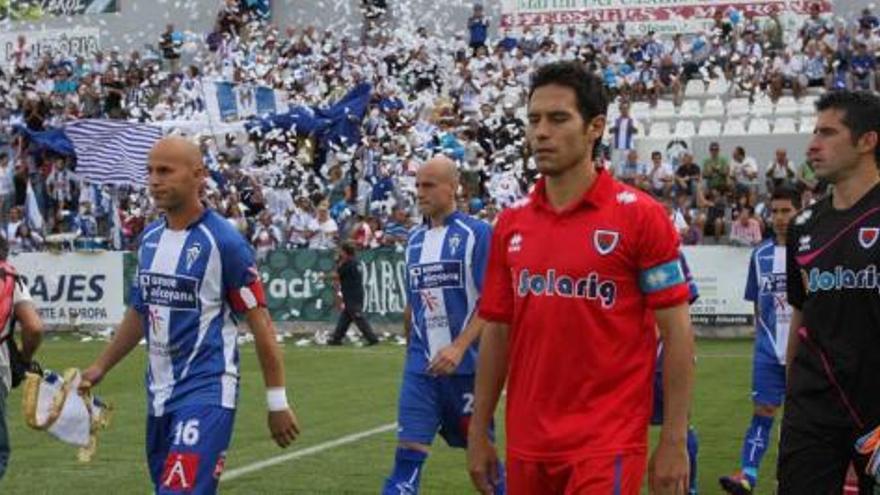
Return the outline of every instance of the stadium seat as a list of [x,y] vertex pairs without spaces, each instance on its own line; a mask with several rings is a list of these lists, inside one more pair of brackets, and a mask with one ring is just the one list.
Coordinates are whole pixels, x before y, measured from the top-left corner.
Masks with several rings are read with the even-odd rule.
[[765,94],[760,94],[755,100],[752,106],[751,111],[751,115],[756,116],[764,116],[771,115],[774,110],[774,105],[771,99]]
[[689,99],[685,100],[679,110],[679,117],[700,117],[702,112],[700,100]]
[[724,115],[725,109],[723,101],[719,98],[713,98],[706,101],[703,109],[702,116],[707,117],[720,117]]
[[728,101],[727,108],[727,116],[740,117],[747,116],[750,112],[750,105],[748,99],[744,98],[736,98]]
[[753,118],[750,123],[748,129],[748,134],[753,135],[766,135],[771,134],[771,128],[770,123],[767,119],[763,118]]
[[676,138],[688,138],[692,137],[696,135],[696,127],[693,121],[685,120],[681,120],[676,123],[674,134]]
[[775,110],[776,115],[793,115],[798,113],[800,109],[800,106],[793,96],[784,96],[779,99],[776,105]]
[[745,123],[743,119],[731,119],[726,122],[724,126],[722,134],[726,136],[736,136],[745,135],[746,133]]
[[692,79],[687,82],[685,89],[685,95],[689,97],[699,97],[704,95],[706,91],[706,87],[705,83],[701,80],[696,79]]
[[717,78],[711,80],[706,91],[706,95],[716,96],[720,96],[726,94],[730,88],[730,83],[725,79],[721,78]]
[[634,119],[641,121],[651,121],[651,110],[650,105],[646,102],[636,102],[631,105],[631,109],[630,114]]
[[673,102],[669,100],[659,100],[656,107],[652,110],[652,118],[657,119],[669,119],[674,117],[676,112],[675,106]]
[[649,137],[654,138],[663,138],[671,136],[670,125],[668,122],[654,122],[651,126],[649,132]]
[[813,115],[804,115],[800,118],[799,125],[799,133],[811,134],[813,133],[816,125],[817,118]]
[[705,120],[700,123],[698,134],[700,136],[713,137],[721,135],[722,128],[721,123],[716,120]]
[[773,134],[791,134],[797,132],[794,118],[788,117],[780,117],[775,120],[773,128]]
[[807,95],[802,98],[800,102],[799,109],[801,114],[809,115],[815,113],[815,103],[818,99],[818,97],[813,95]]

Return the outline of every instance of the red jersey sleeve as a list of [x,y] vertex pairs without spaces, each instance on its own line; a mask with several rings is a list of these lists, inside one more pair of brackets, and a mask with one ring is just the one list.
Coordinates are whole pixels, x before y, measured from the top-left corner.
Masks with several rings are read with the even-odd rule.
[[503,323],[511,323],[513,319],[514,296],[511,272],[507,262],[507,251],[509,232],[508,226],[509,222],[509,213],[504,211],[499,218],[498,223],[493,232],[489,250],[489,256],[483,286],[483,292],[480,297],[479,316],[485,320]]
[[652,200],[650,205],[644,210],[639,230],[636,256],[639,273],[639,287],[647,299],[647,306],[653,309],[661,309],[688,303],[690,295],[686,277],[680,261],[679,238],[663,206]]

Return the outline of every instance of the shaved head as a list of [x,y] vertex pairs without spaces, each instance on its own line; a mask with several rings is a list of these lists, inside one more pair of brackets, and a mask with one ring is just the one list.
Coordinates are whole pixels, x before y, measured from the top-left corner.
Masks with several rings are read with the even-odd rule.
[[150,152],[149,157],[151,161],[155,158],[175,162],[182,162],[190,166],[199,168],[203,167],[202,154],[198,145],[185,138],[178,136],[170,136],[160,140],[155,144]]
[[419,207],[423,215],[438,221],[455,211],[456,203],[456,194],[459,184],[459,173],[456,163],[446,156],[439,155],[432,158],[422,165],[417,171],[416,184]]

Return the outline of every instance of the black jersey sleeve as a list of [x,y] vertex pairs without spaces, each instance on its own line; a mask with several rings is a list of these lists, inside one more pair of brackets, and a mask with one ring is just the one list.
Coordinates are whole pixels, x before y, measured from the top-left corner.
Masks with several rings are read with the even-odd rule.
[[801,269],[796,259],[798,252],[798,245],[801,234],[797,225],[792,221],[789,226],[786,239],[786,280],[787,302],[794,308],[800,311],[807,297],[802,274]]

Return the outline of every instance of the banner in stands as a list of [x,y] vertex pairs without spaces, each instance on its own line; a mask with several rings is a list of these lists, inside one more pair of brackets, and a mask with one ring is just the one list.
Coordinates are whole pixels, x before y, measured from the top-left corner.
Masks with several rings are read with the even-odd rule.
[[280,107],[277,101],[278,97],[273,89],[269,87],[257,86],[246,84],[235,85],[228,82],[215,82],[214,87],[214,93],[206,92],[207,103],[209,107],[208,111],[219,116],[220,121],[224,122],[237,121],[256,116],[262,116],[276,112]]
[[34,21],[44,19],[48,17],[62,17],[93,14],[114,13],[119,11],[118,0],[0,0],[0,20],[10,19],[14,21]]
[[[572,25],[583,26],[596,20],[604,24],[624,23],[629,34],[645,33],[652,31],[663,33],[696,32],[711,25],[716,10],[726,14],[732,8],[744,14],[754,14],[758,17],[768,17],[775,9],[784,10],[799,15],[805,14],[813,0],[502,0],[502,26],[514,27],[544,25]],[[831,11],[831,0],[822,1],[824,13]]]
[[24,35],[33,59],[40,59],[48,53],[59,53],[66,58],[72,58],[78,56],[89,57],[101,48],[100,39],[100,33],[99,28],[81,27],[66,29],[50,29],[35,31],[22,31],[16,32],[4,30],[0,33],[0,65],[5,66],[12,65],[17,45],[17,39],[19,35]]
[[694,324],[716,326],[731,326],[752,325],[754,321],[753,305],[743,299],[751,254],[751,249],[725,246],[696,246],[694,247],[684,247],[683,251],[700,293],[700,298],[691,308],[691,318]]
[[12,257],[11,262],[25,280],[43,322],[50,325],[110,324],[119,323],[122,319],[125,307],[123,301],[123,252],[106,251],[95,253],[24,253]]

